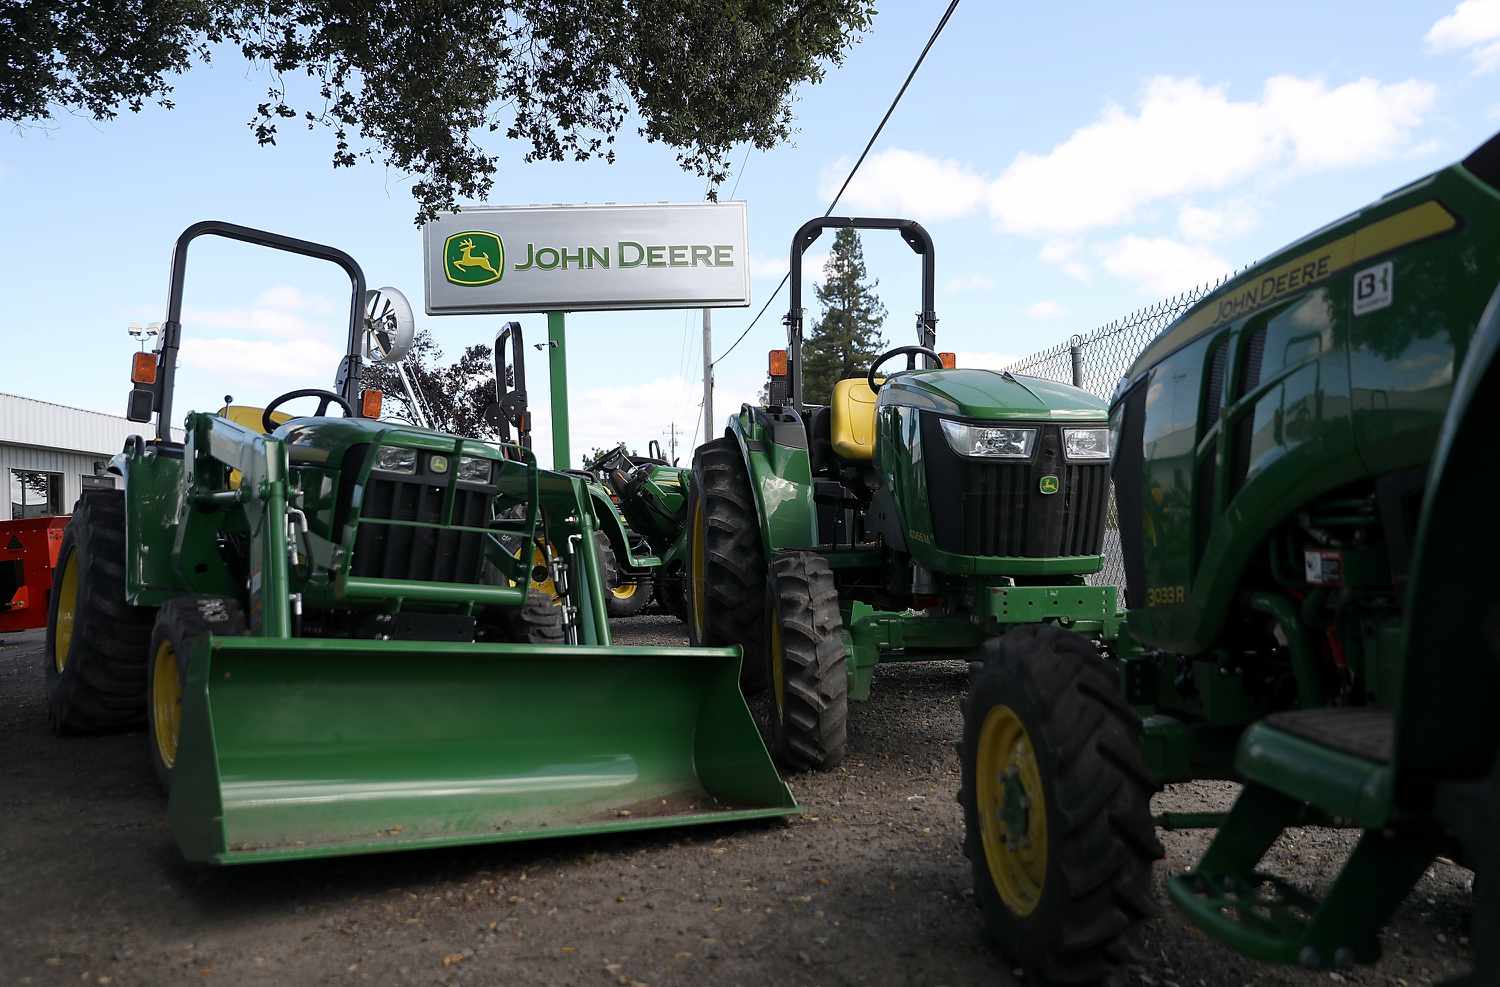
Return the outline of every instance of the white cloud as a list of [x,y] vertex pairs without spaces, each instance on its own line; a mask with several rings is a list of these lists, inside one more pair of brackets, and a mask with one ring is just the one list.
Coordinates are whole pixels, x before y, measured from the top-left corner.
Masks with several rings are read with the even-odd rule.
[[1218,190],[1267,170],[1295,171],[1343,167],[1389,156],[1403,149],[1435,100],[1436,87],[1418,80],[1386,85],[1368,77],[1330,89],[1322,80],[1278,76],[1268,79],[1256,101],[1230,100],[1224,88],[1207,86],[1196,79],[1157,77],[1148,82],[1135,112],[1110,104],[1099,117],[1044,154],[1021,153],[993,184],[989,201],[992,214],[1007,231],[1035,234],[1066,233],[1124,222],[1145,204],[1198,191]]
[[1019,360],[1021,356],[1017,354],[1002,353],[990,351],[959,351],[956,355],[956,365],[960,368],[967,368],[1001,370],[1005,369]]
[[[921,152],[895,148],[869,156],[843,195],[842,202],[862,210],[908,217],[923,222],[955,218],[972,212],[983,203],[987,190],[987,179],[981,173],[958,161],[937,158]],[[838,190],[852,163],[849,158],[840,158],[823,169],[820,184],[821,195],[831,198]]]
[[[590,449],[611,447],[622,441],[644,454],[651,439],[659,440],[665,451],[669,445],[668,430],[675,424],[677,432],[678,458],[685,464],[690,463],[694,445],[705,442],[701,420],[702,378],[671,375],[634,383],[570,389],[570,445],[576,466]],[[743,403],[759,404],[758,394],[764,380],[720,374],[715,377],[715,436],[722,430],[722,421]],[[533,445],[544,462],[550,461],[551,440],[550,416],[535,398]]]
[[1039,253],[1040,258],[1044,261],[1058,266],[1067,274],[1077,280],[1087,282],[1091,277],[1092,272],[1088,266],[1081,258],[1081,245],[1077,240],[1055,239],[1044,244]]
[[327,297],[310,295],[291,285],[280,284],[271,286],[261,293],[256,300],[256,306],[263,308],[313,312],[319,314],[332,314],[339,310],[348,311],[340,304],[336,304]]
[[1191,241],[1204,242],[1233,238],[1248,232],[1258,224],[1258,215],[1253,203],[1236,201],[1214,208],[1201,207],[1191,204],[1184,204],[1178,213],[1178,230],[1183,237]]
[[1053,300],[1040,300],[1027,308],[1026,313],[1030,318],[1046,320],[1055,319],[1061,316],[1064,312],[1063,307],[1057,302]]
[[1130,235],[1100,246],[1098,250],[1105,268],[1117,276],[1137,284],[1148,294],[1160,296],[1180,292],[1228,273],[1231,266],[1215,253],[1200,245],[1182,243],[1168,238]]
[[992,291],[995,286],[995,280],[991,276],[977,274],[951,277],[946,281],[944,286],[946,292],[955,294],[966,293],[982,293]]
[[227,387],[242,376],[282,379],[332,379],[343,355],[343,348],[315,338],[260,340],[225,337],[199,337],[185,334],[179,358],[180,365],[203,371],[211,371],[222,375]]
[[1462,0],[1452,12],[1435,22],[1424,37],[1430,51],[1441,53],[1465,51],[1473,65],[1475,74],[1483,74],[1500,69],[1500,0]]

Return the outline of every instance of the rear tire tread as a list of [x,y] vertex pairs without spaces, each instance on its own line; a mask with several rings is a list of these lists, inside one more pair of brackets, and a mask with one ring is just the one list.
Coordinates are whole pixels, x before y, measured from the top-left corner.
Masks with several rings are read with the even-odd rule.
[[137,728],[145,721],[144,692],[148,651],[156,613],[155,608],[131,606],[125,599],[126,514],[123,490],[89,490],[82,494],[66,527],[58,562],[80,566],[70,653],[60,674],[53,659],[59,593],[51,593],[45,652],[49,722],[58,734],[89,734]]

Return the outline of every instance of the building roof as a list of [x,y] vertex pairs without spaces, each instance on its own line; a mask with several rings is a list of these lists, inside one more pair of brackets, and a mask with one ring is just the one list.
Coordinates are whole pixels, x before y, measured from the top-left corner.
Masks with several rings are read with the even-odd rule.
[[[127,437],[139,434],[155,434],[151,425],[132,422],[123,417],[68,406],[8,393],[0,392],[0,444],[19,445],[108,456],[122,450]],[[180,430],[174,429],[174,437],[180,437]]]

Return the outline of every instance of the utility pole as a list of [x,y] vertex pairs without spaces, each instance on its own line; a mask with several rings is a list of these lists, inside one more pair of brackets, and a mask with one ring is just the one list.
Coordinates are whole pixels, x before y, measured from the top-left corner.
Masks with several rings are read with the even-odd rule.
[[677,431],[675,421],[669,423],[668,437],[669,435],[669,461],[675,462],[677,457],[676,454],[676,441]]
[[712,440],[714,436],[713,390],[712,338],[711,309],[705,307],[702,312],[703,380],[703,433],[705,442]]

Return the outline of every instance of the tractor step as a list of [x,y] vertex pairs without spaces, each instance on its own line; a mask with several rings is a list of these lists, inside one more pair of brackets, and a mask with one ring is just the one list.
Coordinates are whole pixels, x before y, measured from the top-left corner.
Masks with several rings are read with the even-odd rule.
[[[1168,895],[1204,933],[1257,960],[1323,968],[1376,961],[1380,952],[1377,933],[1444,845],[1437,830],[1390,824],[1387,766],[1350,752],[1351,746],[1366,754],[1384,751],[1384,722],[1375,710],[1308,710],[1256,723],[1244,733],[1236,763],[1247,783],[1194,871],[1169,878]],[[1355,848],[1321,898],[1256,868],[1286,829],[1306,824],[1324,813],[1352,820],[1365,828]]]

